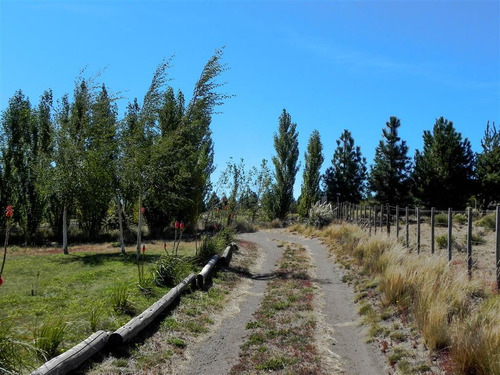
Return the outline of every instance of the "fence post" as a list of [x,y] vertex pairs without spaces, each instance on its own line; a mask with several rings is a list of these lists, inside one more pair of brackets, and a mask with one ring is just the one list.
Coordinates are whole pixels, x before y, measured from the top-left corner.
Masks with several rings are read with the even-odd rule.
[[368,219],[369,223],[369,234],[371,237],[372,227],[372,208],[370,205],[369,210],[369,215]]
[[500,206],[497,206],[496,209],[496,266],[497,286],[497,290],[499,290],[500,292]]
[[451,262],[452,258],[452,210],[450,207],[448,210],[448,261]]
[[374,206],[374,233],[376,236],[377,230],[377,206]]
[[431,209],[431,254],[434,254],[435,252],[435,209],[433,206]]
[[340,195],[341,194],[337,193],[337,220],[340,220]]
[[398,240],[399,236],[399,205],[397,205],[396,208],[396,237]]
[[405,213],[405,217],[406,235],[406,247],[409,248],[409,209],[407,205]]
[[468,207],[467,211],[468,217],[467,239],[467,266],[469,278],[473,277],[472,276],[472,208]]
[[420,254],[420,241],[421,237],[420,222],[420,211],[418,205],[416,208],[417,232],[417,254]]
[[390,236],[390,208],[389,204],[386,204],[386,221],[387,235]]
[[384,205],[381,204],[380,207],[380,233],[382,233],[382,227],[384,220],[383,222],[384,218]]

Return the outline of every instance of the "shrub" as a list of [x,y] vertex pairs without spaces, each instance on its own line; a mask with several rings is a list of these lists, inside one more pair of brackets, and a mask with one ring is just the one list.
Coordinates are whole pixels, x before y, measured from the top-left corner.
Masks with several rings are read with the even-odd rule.
[[447,225],[448,223],[448,215],[445,213],[439,213],[441,214],[436,214],[434,218],[436,224],[439,225]]
[[129,296],[128,287],[126,284],[118,284],[113,287],[111,295],[111,302],[114,310],[122,313],[127,314],[132,312],[130,303],[128,299]]
[[[446,249],[448,245],[448,235],[446,234],[442,234],[444,235],[436,236],[435,239],[437,244],[440,249]],[[456,242],[455,238],[452,234],[451,242],[452,240],[452,244],[455,244]]]
[[35,347],[39,349],[43,354],[49,358],[52,358],[58,355],[60,351],[59,347],[63,340],[66,332],[67,326],[66,322],[61,318],[55,320],[46,322],[36,329],[35,330],[34,335]]
[[493,231],[495,230],[496,224],[495,214],[494,213],[486,215],[479,220],[474,223],[477,225]]
[[194,262],[192,257],[172,254],[163,255],[156,263],[153,274],[154,282],[159,286],[164,286],[173,287],[180,283],[184,278],[188,276],[194,267]]
[[471,238],[472,244],[475,245],[483,245],[486,243],[486,239],[485,239],[483,234],[481,233],[472,233]]
[[454,221],[455,221],[460,224],[463,225],[467,223],[467,216],[464,214],[456,214],[454,217]]

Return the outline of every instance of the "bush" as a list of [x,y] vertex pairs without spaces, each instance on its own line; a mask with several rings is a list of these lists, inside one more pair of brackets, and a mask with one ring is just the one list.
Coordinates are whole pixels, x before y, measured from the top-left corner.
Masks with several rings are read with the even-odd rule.
[[460,224],[463,225],[467,223],[467,215],[463,214],[456,214],[454,217],[454,221],[455,221]]
[[439,213],[441,214],[436,214],[434,217],[435,223],[438,225],[447,225],[448,223],[448,215],[445,213]]
[[194,262],[192,257],[172,254],[168,254],[163,256],[156,262],[153,277],[155,283],[159,286],[164,286],[173,287],[178,284],[194,270]]
[[[436,242],[438,246],[440,249],[444,249],[447,248],[448,244],[448,235],[446,234],[442,234],[444,235],[436,236]],[[452,234],[451,242],[452,240],[452,244],[455,244],[456,242],[455,238]]]
[[479,220],[474,223],[477,225],[483,227],[490,230],[494,231],[496,227],[496,223],[495,214],[493,213],[491,214],[486,215]]

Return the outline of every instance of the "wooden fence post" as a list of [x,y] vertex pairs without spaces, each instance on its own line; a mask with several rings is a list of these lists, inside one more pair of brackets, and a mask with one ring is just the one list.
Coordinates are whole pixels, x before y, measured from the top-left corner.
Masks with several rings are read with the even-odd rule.
[[380,226],[380,231],[382,234],[383,220],[383,205],[381,205],[380,208],[380,222],[379,220]]
[[435,209],[433,206],[431,209],[431,254],[434,254],[435,252]]
[[377,230],[377,206],[374,206],[374,233],[376,236]]
[[453,243],[452,236],[452,210],[450,207],[448,210],[448,261],[451,262],[452,258],[452,241]]
[[390,236],[390,208],[389,204],[386,204],[386,221],[387,235]]
[[372,227],[372,208],[370,205],[369,210],[369,215],[368,219],[369,223],[369,234],[371,237]]
[[500,290],[500,206],[497,206],[496,209],[496,266],[497,286],[497,290]]
[[468,217],[467,238],[467,266],[469,278],[473,277],[472,276],[472,208],[468,207],[467,211]]
[[398,240],[399,236],[399,205],[397,205],[396,208],[396,237]]
[[420,250],[421,244],[420,245],[421,238],[420,219],[420,211],[418,205],[416,208],[417,232],[417,254],[420,254]]
[[409,209],[407,205],[405,213],[405,217],[406,235],[406,247],[409,248]]

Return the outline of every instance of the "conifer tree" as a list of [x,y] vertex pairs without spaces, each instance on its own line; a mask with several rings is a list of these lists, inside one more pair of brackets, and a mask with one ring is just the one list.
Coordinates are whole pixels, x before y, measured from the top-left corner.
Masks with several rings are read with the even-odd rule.
[[306,217],[308,214],[310,209],[314,203],[320,199],[320,181],[321,177],[320,170],[324,160],[323,153],[323,147],[321,141],[319,132],[315,129],[310,137],[305,155],[305,165],[303,173],[303,178],[301,191],[301,195],[299,199],[298,212],[302,217]]
[[298,132],[296,132],[297,123],[292,123],[290,114],[284,109],[279,118],[278,133],[274,133],[274,147],[277,154],[272,159],[275,168],[274,175],[275,182],[272,188],[271,211],[274,217],[283,220],[286,216],[294,199],[293,194],[293,189],[297,172],[300,166],[297,163],[299,154],[298,143]]
[[369,183],[369,187],[375,194],[375,199],[381,204],[404,205],[409,203],[410,199],[409,195],[410,189],[410,159],[407,155],[408,151],[408,147],[405,142],[398,136],[398,129],[401,125],[399,119],[395,117],[390,117],[390,121],[386,123],[386,129],[383,129],[382,134],[384,139],[380,141],[375,151],[374,165],[370,167]]
[[473,193],[474,161],[474,157],[469,140],[466,138],[462,140],[462,136],[454,127],[452,122],[442,117],[436,120],[432,131],[425,131],[423,136],[424,144],[422,151],[417,150],[415,156],[415,166],[413,176],[415,185],[414,194],[424,206],[445,209],[449,208],[464,209],[467,201]]
[[337,198],[341,201],[345,201],[353,203],[357,203],[363,198],[366,188],[366,177],[367,173],[366,160],[361,153],[360,147],[355,145],[354,140],[351,134],[348,130],[344,130],[340,137],[336,142],[337,146],[331,162],[332,164],[325,172],[323,179],[324,188],[329,202],[336,202]]
[[493,122],[491,127],[488,121],[483,138],[481,141],[482,152],[477,155],[477,165],[476,169],[478,181],[478,196],[482,209],[488,209],[493,204],[500,204],[500,133]]

